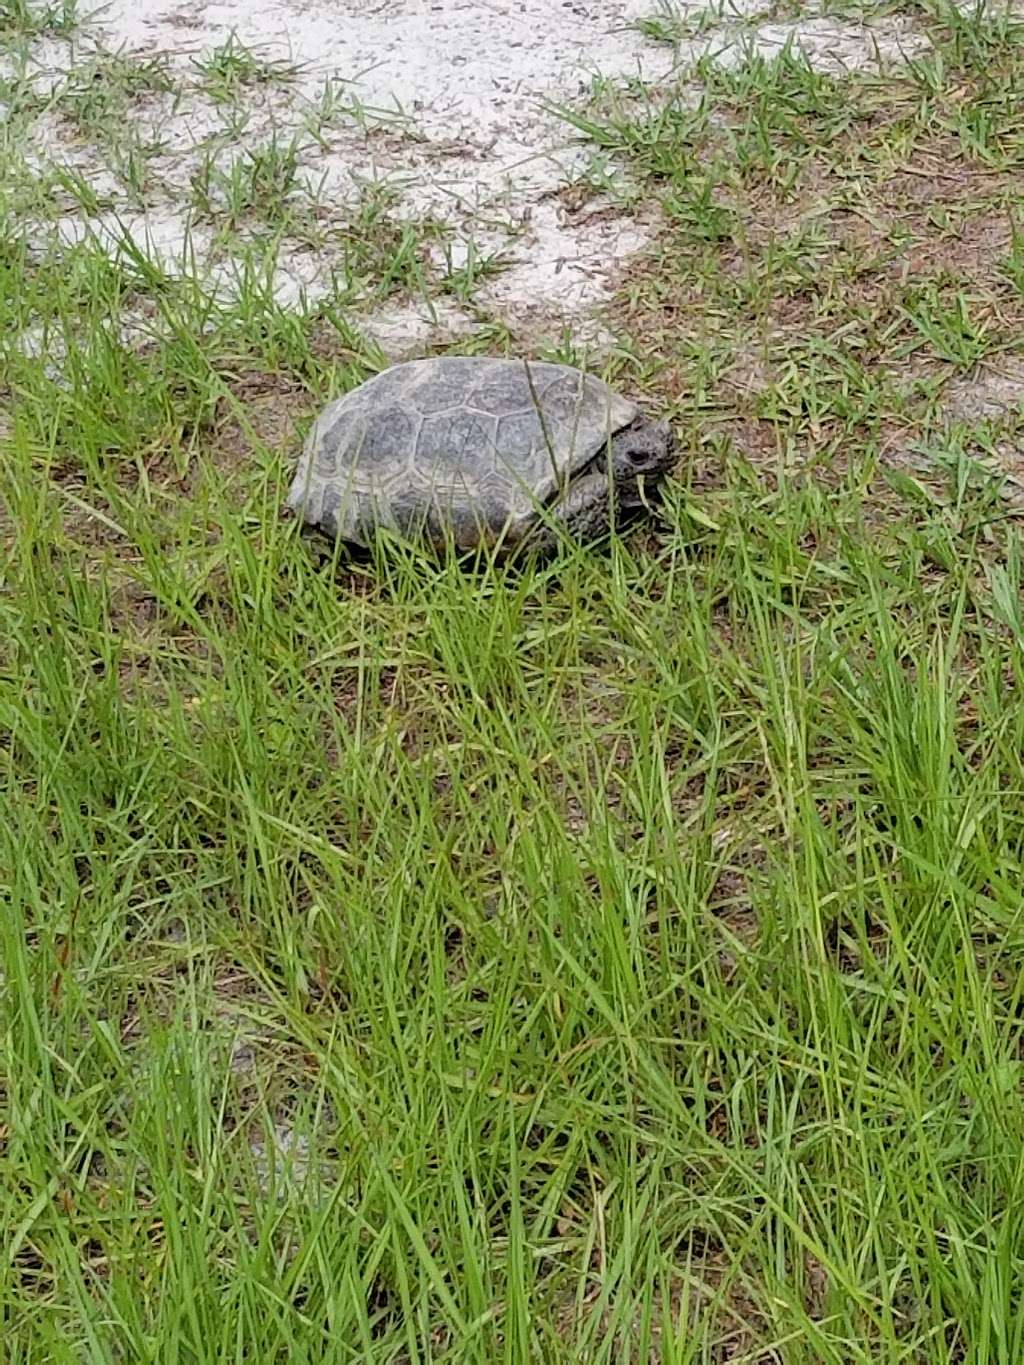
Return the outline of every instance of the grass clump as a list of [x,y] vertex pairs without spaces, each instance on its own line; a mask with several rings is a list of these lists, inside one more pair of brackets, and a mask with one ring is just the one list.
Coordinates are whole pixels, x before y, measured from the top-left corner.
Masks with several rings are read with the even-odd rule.
[[272,86],[286,84],[294,80],[299,73],[299,68],[290,63],[260,58],[257,53],[239,40],[236,33],[232,31],[227,40],[196,59],[193,64],[200,77],[201,88],[217,104],[235,104],[247,88],[258,86]]
[[228,229],[236,228],[249,218],[256,217],[273,226],[282,227],[294,216],[294,202],[300,187],[299,147],[296,139],[279,140],[275,133],[266,144],[244,153],[222,168],[212,150],[203,157],[191,178],[192,202],[197,213],[209,218],[220,217]]
[[74,32],[80,22],[77,0],[59,0],[55,3],[34,3],[30,0],[0,0],[0,33],[6,37],[21,39],[51,36],[62,37]]

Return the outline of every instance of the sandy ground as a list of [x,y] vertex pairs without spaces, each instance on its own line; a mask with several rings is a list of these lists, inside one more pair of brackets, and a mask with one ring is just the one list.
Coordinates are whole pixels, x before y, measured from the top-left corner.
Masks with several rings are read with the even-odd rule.
[[[86,221],[77,209],[59,221],[64,238],[125,228],[169,265],[179,259],[186,239],[203,255],[213,233],[191,221],[184,195],[203,150],[223,127],[224,112],[203,95],[196,80],[197,62],[233,37],[267,61],[285,61],[299,68],[288,83],[246,89],[245,125],[232,148],[257,146],[275,130],[300,127],[329,86],[367,113],[340,123],[303,153],[304,170],[326,204],[340,212],[361,184],[384,181],[396,191],[398,214],[439,219],[454,231],[449,258],[458,267],[470,252],[499,255],[506,266],[475,291],[473,307],[520,329],[532,322],[553,336],[568,326],[584,332],[627,260],[644,247],[652,226],[645,205],[591,199],[582,212],[567,205],[565,191],[594,155],[549,106],[583,99],[596,81],[638,77],[657,84],[707,51],[727,63],[749,45],[769,54],[794,40],[820,68],[835,71],[900,60],[922,44],[910,20],[895,17],[869,24],[809,14],[797,23],[760,22],[750,0],[739,0],[724,14],[676,3],[671,14],[691,19],[698,37],[674,44],[649,40],[637,22],[666,10],[666,0],[346,0],[333,4],[292,0],[262,8],[242,0],[214,5],[183,0],[111,0],[68,41],[38,42],[32,54],[36,82],[54,87],[96,50],[163,59],[189,89],[185,99],[152,97],[140,115],[166,145],[152,164],[154,186],[143,205],[130,203],[103,165],[102,152],[44,115],[35,130],[39,161],[66,159],[108,196],[108,208]],[[433,328],[456,332],[467,320],[462,307],[425,302],[377,308],[365,322],[387,350],[397,355],[422,343]],[[283,300],[330,289],[331,253],[284,242],[276,286]]]

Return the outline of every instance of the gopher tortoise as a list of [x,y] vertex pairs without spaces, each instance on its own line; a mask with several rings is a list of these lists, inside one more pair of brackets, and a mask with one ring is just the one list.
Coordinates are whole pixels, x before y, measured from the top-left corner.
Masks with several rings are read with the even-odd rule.
[[646,505],[673,462],[674,444],[669,426],[646,419],[637,406],[594,377],[564,364],[448,355],[393,365],[327,406],[310,431],[286,505],[309,526],[341,541],[368,548],[379,530],[465,551],[483,547],[506,553],[526,544],[543,551],[556,547],[561,529],[579,541],[596,537]]

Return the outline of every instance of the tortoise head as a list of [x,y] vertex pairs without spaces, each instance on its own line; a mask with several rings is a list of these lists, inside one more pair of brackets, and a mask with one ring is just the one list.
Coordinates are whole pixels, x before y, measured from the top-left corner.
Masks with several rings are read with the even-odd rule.
[[610,477],[616,493],[619,506],[624,510],[643,505],[645,498],[662,479],[673,465],[676,455],[674,436],[668,423],[640,418],[616,433],[610,442]]

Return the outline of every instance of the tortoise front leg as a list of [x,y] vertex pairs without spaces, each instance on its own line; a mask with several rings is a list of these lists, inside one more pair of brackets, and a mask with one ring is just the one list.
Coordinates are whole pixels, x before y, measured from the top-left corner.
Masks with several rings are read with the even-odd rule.
[[546,509],[546,519],[542,521],[524,538],[523,548],[549,553],[557,549],[566,535],[575,541],[584,542],[599,539],[610,530],[613,503],[611,486],[606,473],[595,473],[585,475],[573,483],[563,498]]

